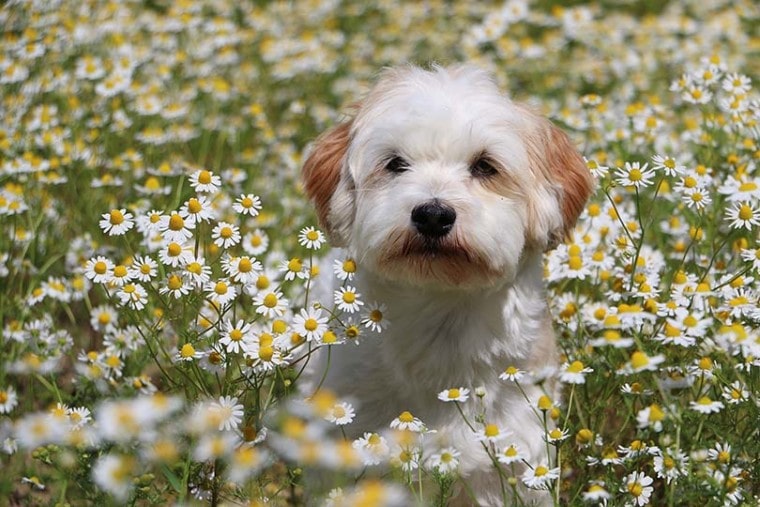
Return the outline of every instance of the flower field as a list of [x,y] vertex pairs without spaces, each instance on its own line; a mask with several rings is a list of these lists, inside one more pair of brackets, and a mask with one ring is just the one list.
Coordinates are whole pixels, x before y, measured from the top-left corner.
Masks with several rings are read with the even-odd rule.
[[[385,65],[469,62],[487,69],[514,99],[531,105],[563,127],[578,145],[599,185],[571,237],[545,257],[545,272],[563,361],[553,373],[563,385],[562,398],[541,397],[534,411],[546,424],[547,460],[515,475],[513,464],[525,461],[506,428],[489,426],[485,412],[470,423],[497,468],[507,504],[523,505],[519,487],[548,489],[556,505],[757,505],[760,501],[760,113],[760,6],[754,1],[707,0],[579,3],[545,1],[469,2],[253,1],[10,1],[0,7],[0,464],[0,505],[443,505],[467,483],[459,477],[456,446],[436,447],[435,429],[403,408],[383,433],[363,432],[350,426],[362,406],[322,391],[305,393],[305,367],[317,348],[354,347],[382,337],[393,321],[382,301],[365,300],[352,282],[362,259],[318,262],[330,247],[300,186],[300,169],[311,142],[350,109]],[[489,393],[476,384],[429,393],[456,413],[466,404],[482,408]],[[317,277],[335,277],[339,289],[327,300],[317,300],[312,289]],[[533,374],[506,363],[493,377],[519,385]]]

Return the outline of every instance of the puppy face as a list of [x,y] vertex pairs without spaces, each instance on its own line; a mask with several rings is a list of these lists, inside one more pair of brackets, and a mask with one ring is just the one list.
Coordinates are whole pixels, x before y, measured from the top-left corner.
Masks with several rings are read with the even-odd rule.
[[318,139],[304,167],[305,191],[315,203],[321,224],[335,245],[347,248],[365,268],[388,280],[420,286],[463,287],[487,286],[515,277],[522,255],[537,254],[553,246],[572,228],[592,188],[592,178],[579,155],[566,136],[553,125],[503,96],[485,73],[471,67],[439,68],[429,71],[411,67],[386,71],[359,107],[354,118],[334,128]]

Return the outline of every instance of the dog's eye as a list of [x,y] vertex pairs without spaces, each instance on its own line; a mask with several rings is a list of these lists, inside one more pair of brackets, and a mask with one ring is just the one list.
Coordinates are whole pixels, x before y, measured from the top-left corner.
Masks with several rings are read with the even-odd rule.
[[393,173],[401,173],[407,171],[409,168],[409,164],[406,160],[399,156],[395,156],[388,161],[385,166],[386,170]]
[[488,177],[493,175],[498,172],[492,163],[486,158],[480,156],[470,167],[470,171],[473,176],[478,177]]

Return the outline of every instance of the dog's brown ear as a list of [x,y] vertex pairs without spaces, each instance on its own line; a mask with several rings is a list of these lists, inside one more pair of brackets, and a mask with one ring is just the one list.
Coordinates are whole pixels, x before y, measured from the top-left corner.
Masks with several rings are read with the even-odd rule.
[[546,161],[551,180],[560,186],[559,204],[563,217],[562,239],[568,236],[572,230],[595,186],[595,180],[580,154],[566,134],[560,129],[549,122],[546,144]]
[[580,154],[569,138],[563,131],[548,120],[541,118],[536,149],[531,155],[541,177],[545,178],[548,185],[554,192],[561,220],[546,218],[545,211],[536,210],[537,219],[544,224],[553,224],[543,231],[546,235],[541,242],[547,251],[554,248],[572,232],[576,222],[595,186],[595,180]]
[[314,203],[320,224],[329,236],[334,236],[334,231],[337,224],[331,223],[330,212],[330,206],[333,195],[338,187],[350,140],[351,120],[338,125],[320,136],[315,142],[312,150],[304,164],[302,174],[306,193],[310,200]]

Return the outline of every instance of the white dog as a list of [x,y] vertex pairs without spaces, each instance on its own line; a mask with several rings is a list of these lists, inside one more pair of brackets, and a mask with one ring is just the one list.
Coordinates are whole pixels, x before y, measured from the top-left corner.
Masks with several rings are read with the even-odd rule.
[[[362,273],[355,284],[365,299],[384,302],[391,325],[379,338],[364,340],[359,347],[334,347],[324,387],[359,402],[357,419],[349,426],[359,432],[382,430],[403,411],[409,411],[461,452],[459,472],[469,486],[469,494],[463,488],[456,500],[460,504],[502,505],[502,489],[492,461],[454,406],[437,400],[437,393],[451,387],[484,387],[485,421],[512,434],[494,445],[497,453],[508,443],[518,444],[531,466],[550,463],[544,438],[545,430],[535,403],[543,392],[541,385],[520,382],[528,401],[514,383],[498,379],[506,367],[513,366],[525,371],[537,371],[557,363],[555,338],[545,299],[542,253],[556,245],[571,231],[591,191],[594,180],[567,136],[545,119],[506,98],[486,73],[470,66],[424,69],[409,67],[386,70],[351,118],[319,137],[303,168],[305,188],[332,243],[357,260]],[[461,405],[468,419],[477,428],[478,403],[473,399]],[[548,495],[522,489],[523,498],[541,503],[551,502]]]

